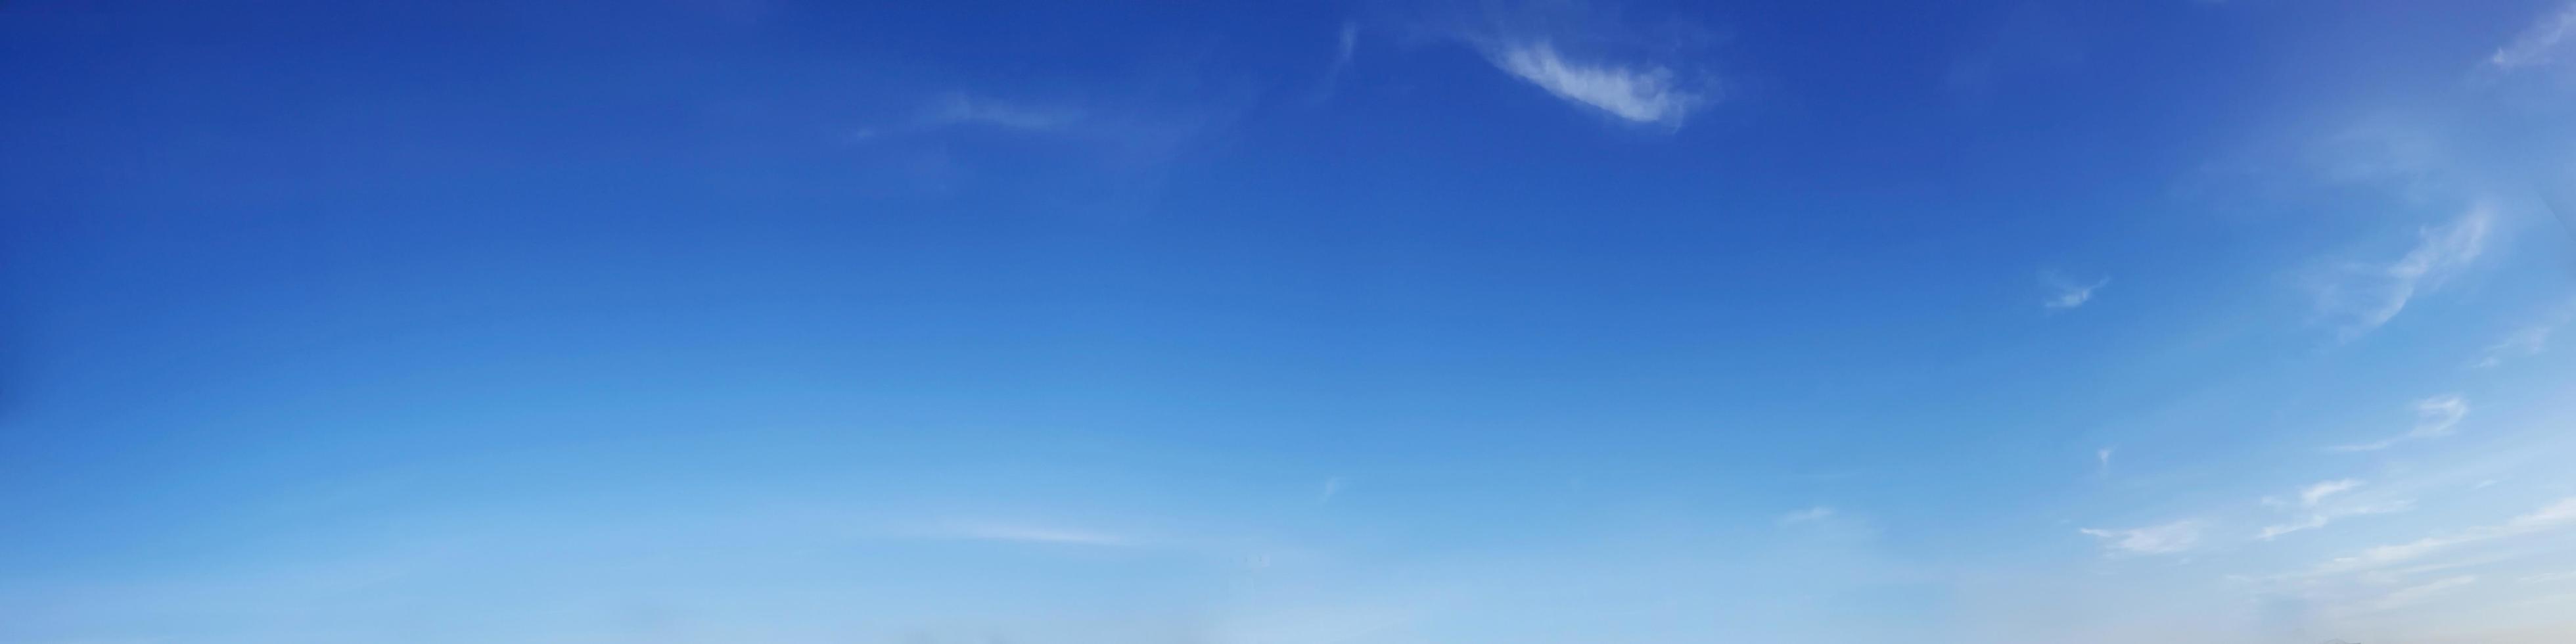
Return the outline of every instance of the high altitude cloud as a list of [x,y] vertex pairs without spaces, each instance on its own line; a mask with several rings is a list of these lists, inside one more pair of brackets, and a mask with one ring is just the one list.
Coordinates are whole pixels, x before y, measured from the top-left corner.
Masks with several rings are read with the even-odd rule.
[[2440,536],[2429,537],[2412,542],[2373,547],[2356,554],[2331,560],[2321,568],[2321,572],[2349,572],[2375,569],[2424,557],[2470,544],[2555,530],[2576,523],[2576,497],[2569,497],[2501,524],[2475,527]]
[[928,532],[925,536],[960,540],[1112,547],[1134,546],[1139,544],[1139,540],[1121,535],[1079,529],[1013,524],[962,524],[942,527]]
[[1833,516],[1835,512],[1834,508],[1823,506],[1817,506],[1784,515],[1779,521],[1780,525],[1794,525],[1821,521]]
[[2455,394],[2446,394],[2416,401],[2413,406],[2417,416],[2415,426],[2404,434],[2368,443],[2340,445],[2329,448],[2334,451],[2354,452],[2385,449],[2405,440],[2437,438],[2454,433],[2457,424],[2471,411],[2469,405],[2462,396]]
[[2343,479],[2317,483],[2303,489],[2300,495],[2301,504],[2306,507],[2315,507],[2327,497],[2359,487],[2365,483],[2355,479]]
[[[2393,513],[2407,510],[2412,507],[2410,502],[2402,501],[2373,504],[2344,504],[2323,507],[2329,499],[2363,486],[2365,482],[2355,479],[2342,479],[2315,483],[2302,489],[2298,495],[2297,507],[2307,513],[2295,521],[2263,527],[2256,535],[2257,539],[2268,541],[2287,534],[2324,527],[2337,518],[2352,516]],[[2289,503],[2267,496],[2264,504],[2284,508]]]
[[1589,106],[1631,122],[1679,127],[1689,112],[1703,102],[1702,94],[1682,88],[1673,69],[1652,64],[1621,65],[1603,61],[1570,59],[1546,39],[1537,39],[1495,47],[1487,52],[1494,65],[1561,98]]
[[984,125],[1022,131],[1055,131],[1081,120],[1079,112],[1030,106],[960,94],[952,94],[934,102],[925,109],[921,120],[927,126],[968,125]]
[[1668,131],[1679,128],[1693,112],[1715,100],[1715,84],[1689,53],[1711,42],[1714,38],[1684,18],[1642,22],[1632,20],[1614,0],[1492,0],[1451,5],[1425,18],[1429,29],[1479,52],[1493,67],[1559,98],[1629,123],[1658,126]]
[[2110,278],[2104,278],[2088,283],[2080,283],[2054,273],[2047,273],[2042,277],[2054,291],[2051,297],[2041,303],[2045,309],[2060,310],[2071,309],[2082,306],[2092,299],[2094,292],[2108,284]]
[[2547,341],[2554,328],[2544,325],[2536,325],[2518,330],[2504,339],[2486,348],[2475,366],[2481,368],[2491,368],[2502,364],[2510,357],[2537,355],[2546,350]]
[[2512,70],[2549,64],[2557,61],[2563,54],[2563,45],[2572,34],[2576,34],[2576,3],[2570,3],[2547,15],[2508,44],[2500,48],[2489,57],[2487,64],[2501,70]]
[[2099,538],[2107,552],[2118,555],[2141,555],[2170,554],[2186,551],[2197,545],[2202,528],[2197,521],[2185,520],[2167,524],[2131,529],[2078,529],[2079,533]]
[[2473,583],[2478,579],[2474,576],[2456,576],[2404,588],[2388,593],[2375,603],[2373,608],[2380,610],[2390,610],[2420,603],[2433,597]]
[[2474,209],[2447,225],[2419,229],[2418,242],[2405,255],[2388,264],[2358,263],[2346,266],[2342,273],[2319,290],[2317,302],[2320,313],[2340,325],[2340,333],[2348,340],[2373,330],[2396,317],[2416,296],[2438,285],[2467,266],[2483,252],[2492,217],[2484,208]]

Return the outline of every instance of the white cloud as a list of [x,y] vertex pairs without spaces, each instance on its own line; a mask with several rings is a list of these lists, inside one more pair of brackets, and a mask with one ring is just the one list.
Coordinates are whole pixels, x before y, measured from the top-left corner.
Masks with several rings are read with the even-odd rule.
[[2545,352],[2548,339],[2553,330],[2551,325],[2533,325],[2519,330],[2485,349],[2479,361],[2473,365],[2479,368],[2490,368],[2502,364],[2507,358],[2532,356]]
[[2506,71],[2554,63],[2561,54],[2562,45],[2571,34],[2576,34],[2576,3],[2571,3],[2544,17],[2511,42],[2495,51],[2486,63],[2493,68]]
[[2097,472],[2099,476],[2107,477],[2111,464],[2111,459],[2115,449],[2108,447],[2098,449],[2096,454],[2097,458],[2098,468]]
[[1059,130],[1080,121],[1081,115],[1075,111],[1027,106],[986,98],[971,97],[963,94],[951,94],[929,105],[922,114],[921,121],[924,127],[956,125],[984,125],[1008,129],[1039,132]]
[[2576,571],[2566,571],[2564,572],[2546,573],[2527,575],[2518,579],[2523,583],[2547,583],[2568,580],[2576,580]]
[[[2312,509],[2304,517],[2296,521],[2263,527],[2255,536],[2260,540],[2269,541],[2287,534],[2324,527],[2336,519],[2345,517],[2403,512],[2412,509],[2412,501],[2399,501],[2371,504],[2346,504],[2318,508],[2327,498],[2362,486],[2362,481],[2350,479],[2316,483],[2304,488],[2299,495],[2301,508]],[[2267,497],[2263,500],[2266,506],[2287,507],[2289,503],[2273,497]]]
[[2380,610],[2388,610],[2415,604],[2438,595],[2475,582],[2477,578],[2473,576],[2457,576],[2397,590],[2384,595],[2373,607]]
[[2446,535],[2425,538],[2413,542],[2372,547],[2354,555],[2332,559],[2322,569],[2327,572],[2339,572],[2373,569],[2412,560],[2445,550],[2468,544],[2553,530],[2576,522],[2576,497],[2569,497],[2535,511],[2516,517],[2503,524],[2476,527]]
[[2457,424],[2468,414],[2470,409],[2464,398],[2456,394],[2448,394],[2419,400],[2413,405],[2418,417],[2416,423],[2407,433],[2373,442],[2333,446],[2330,450],[2348,452],[2381,450],[2407,440],[2437,438],[2455,433]]
[[2273,525],[2265,527],[2256,535],[2258,539],[2268,541],[2285,534],[2322,527],[2328,524],[2330,519],[2322,514],[2316,514],[2294,523]]
[[1835,514],[1835,509],[1824,506],[1817,506],[1810,508],[1790,513],[1780,518],[1778,522],[1782,525],[1794,525],[1821,521],[1831,517]]
[[1337,76],[1352,63],[1355,54],[1358,32],[1358,24],[1346,22],[1338,33],[1336,56],[1327,78]]
[[1306,99],[1310,104],[1323,102],[1331,98],[1336,90],[1340,78],[1354,62],[1359,33],[1359,25],[1355,22],[1345,22],[1337,33],[1333,59],[1320,77],[1315,89]]
[[1003,524],[963,524],[948,526],[930,531],[929,536],[963,540],[1115,547],[1135,546],[1141,544],[1138,540],[1120,535],[1085,530],[1038,526]]
[[1679,127],[1689,112],[1705,102],[1702,94],[1683,88],[1676,80],[1675,71],[1654,64],[1625,66],[1605,62],[1568,60],[1548,39],[1533,39],[1489,47],[1486,54],[1497,67],[1534,84],[1563,99],[1597,108],[1627,121]]
[[2200,537],[2201,527],[2197,521],[2186,520],[2168,524],[2130,529],[2078,529],[2079,533],[2098,538],[2110,553],[2120,555],[2141,555],[2168,554],[2186,551],[2197,545]]
[[1318,503],[1330,503],[1345,486],[1345,480],[1341,477],[1328,477],[1322,484]]
[[2357,264],[2344,267],[2339,276],[2325,283],[2316,296],[2319,314],[2341,326],[2339,332],[2346,341],[2360,336],[2394,319],[2417,295],[2429,291],[2472,262],[2482,253],[2493,216],[2484,208],[2475,208],[2448,225],[2419,229],[2419,242],[2407,253],[2389,265]]
[[2300,496],[2301,504],[2306,507],[2314,507],[2326,498],[2339,493],[2348,491],[2361,486],[2365,482],[2355,479],[2344,479],[2340,480],[2320,482],[2309,486],[2301,491]]
[[2106,277],[2088,284],[2074,282],[2053,274],[2043,276],[2055,291],[2054,295],[2042,303],[2044,308],[2052,310],[2072,309],[2084,305],[2092,298],[2095,291],[2107,285],[2110,280]]

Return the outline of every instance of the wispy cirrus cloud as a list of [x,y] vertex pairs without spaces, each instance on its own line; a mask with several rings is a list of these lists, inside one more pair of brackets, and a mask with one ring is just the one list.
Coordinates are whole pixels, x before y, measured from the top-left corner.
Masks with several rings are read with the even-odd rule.
[[2328,450],[2344,452],[2377,451],[2408,440],[2437,438],[2449,435],[2455,431],[2458,424],[2470,411],[2470,406],[2463,397],[2457,394],[2447,394],[2419,400],[2412,405],[2417,417],[2415,425],[2406,433],[2373,442],[2332,446]]
[[1622,65],[1600,60],[1580,60],[1567,57],[1549,40],[1537,39],[1507,43],[1489,48],[1487,55],[1497,67],[1558,97],[1601,110],[1626,121],[1678,128],[1691,111],[1707,100],[1703,93],[1684,88],[1673,69],[1653,64]]
[[2492,368],[2500,365],[2510,358],[2538,355],[2546,350],[2549,337],[2553,330],[2552,326],[2536,325],[2517,330],[2498,342],[2487,347],[2473,366],[2480,368]]
[[1688,53],[1710,39],[1687,20],[1675,19],[1644,26],[1625,19],[1620,7],[1605,0],[1499,0],[1428,18],[1429,27],[1440,37],[1471,47],[1495,68],[1563,100],[1629,123],[1678,130],[1692,113],[1717,101],[1719,92],[1713,75],[1705,72]]
[[1019,103],[963,94],[948,94],[928,104],[919,119],[924,128],[957,125],[981,125],[1021,131],[1044,132],[1060,130],[1083,120],[1083,114],[1076,110]]
[[[2336,519],[2345,517],[2403,512],[2413,507],[2410,501],[2398,501],[2370,504],[2350,504],[2328,505],[2327,500],[2363,486],[2365,482],[2355,479],[2341,479],[2315,483],[2301,489],[2297,496],[2296,508],[2305,514],[2298,519],[2288,522],[2265,526],[2254,536],[2260,540],[2269,541],[2284,535],[2324,527]],[[2272,497],[2265,497],[2264,504],[2276,507],[2288,507],[2291,503]]]
[[2485,347],[2480,353],[2479,357],[2471,366],[2475,368],[2493,368],[2513,359],[2540,355],[2548,350],[2549,341],[2557,328],[2576,318],[2576,302],[2561,307],[2541,321],[2515,330],[2498,341]]
[[2437,287],[2482,255],[2493,218],[2486,208],[2475,208],[2446,225],[2419,228],[2417,242],[2406,254],[2389,263],[2349,263],[2321,285],[2315,298],[2318,315],[2337,324],[2339,336],[2348,341],[2390,322],[2418,296]]
[[2370,606],[2378,610],[2391,610],[2417,604],[2476,582],[2478,577],[2465,575],[2451,577],[2388,592]]
[[929,538],[1018,543],[1110,547],[1128,547],[1142,545],[1143,541],[1127,535],[1073,528],[1009,523],[958,523],[943,525],[920,531],[915,535]]
[[1825,506],[1817,506],[1789,513],[1781,517],[1777,522],[1781,525],[1786,526],[1812,523],[1825,520],[1834,516],[1836,512],[1833,508]]
[[2572,35],[2576,35],[2576,3],[2569,3],[2546,15],[2510,42],[2496,50],[2485,63],[2492,68],[2508,71],[2556,63],[2564,54],[2565,44]]
[[2053,291],[2052,295],[2041,303],[2044,308],[2050,310],[2067,310],[2083,306],[2091,300],[2095,292],[2108,284],[2111,280],[2106,277],[2088,283],[2073,280],[2053,272],[2043,273],[2042,279]]
[[2319,568],[2321,573],[2351,572],[2376,569],[2421,558],[2472,544],[2556,530],[2576,523],[2576,497],[2568,497],[2500,524],[2475,527],[2411,542],[2371,547],[2353,555],[2332,559]]
[[2079,529],[2078,533],[2098,538],[2107,553],[2119,556],[2172,554],[2190,550],[2200,543],[2202,524],[2196,520],[2184,520],[2160,525],[2127,529]]
[[2366,483],[2356,479],[2342,479],[2317,483],[2304,488],[2299,495],[2302,507],[2314,507],[2327,498],[2331,496],[2357,488]]

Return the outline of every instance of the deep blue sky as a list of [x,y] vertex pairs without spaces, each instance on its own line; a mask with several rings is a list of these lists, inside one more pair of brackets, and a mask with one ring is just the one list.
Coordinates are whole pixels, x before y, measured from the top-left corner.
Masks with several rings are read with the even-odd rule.
[[1398,642],[2562,642],[2576,635],[2576,366],[2555,337],[2576,315],[2576,236],[2549,207],[2576,199],[2576,6],[2553,2],[1818,3],[1814,2],[872,3],[760,1],[352,3],[20,1],[0,8],[0,643],[381,642],[1393,643]]

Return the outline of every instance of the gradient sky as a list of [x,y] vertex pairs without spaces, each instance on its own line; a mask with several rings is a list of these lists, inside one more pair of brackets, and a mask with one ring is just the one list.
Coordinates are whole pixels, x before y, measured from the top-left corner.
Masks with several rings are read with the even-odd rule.
[[2172,643],[2565,644],[2576,629],[2576,347],[2576,234],[2561,219],[2576,200],[2576,7],[2561,0],[1889,3],[1532,1],[1193,3],[759,1],[19,2],[0,9],[0,643],[642,642],[967,644]]

